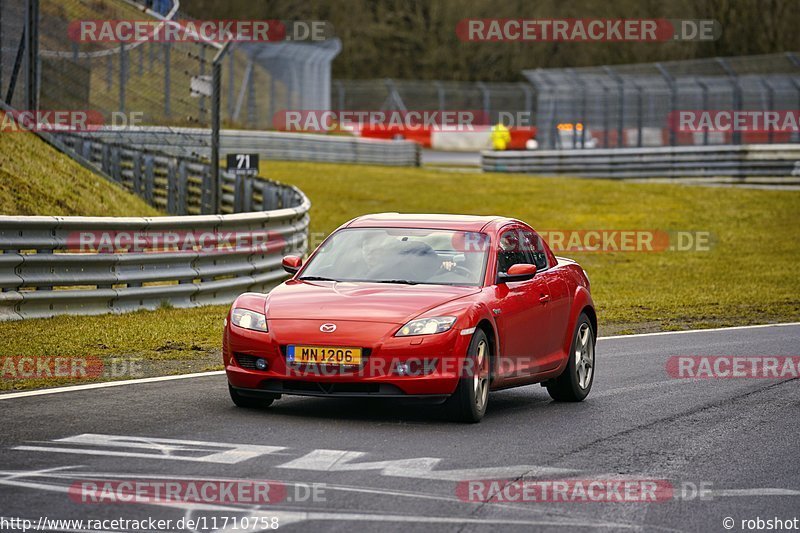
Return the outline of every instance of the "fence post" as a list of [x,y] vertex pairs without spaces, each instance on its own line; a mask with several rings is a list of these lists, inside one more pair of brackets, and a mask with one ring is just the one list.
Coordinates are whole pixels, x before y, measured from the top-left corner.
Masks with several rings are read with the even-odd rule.
[[[708,87],[706,83],[700,80],[696,80],[696,82],[701,88],[702,93],[701,102],[701,107],[704,111],[708,109]],[[703,145],[709,145],[709,133],[708,128],[704,128],[703,137]],[[672,126],[673,128],[677,121],[677,117],[673,117]]]
[[[741,111],[742,107],[742,91],[738,76],[725,59],[720,57],[715,58],[715,59],[730,78],[733,88],[733,103],[734,111]],[[734,128],[732,139],[733,144],[737,145],[741,144],[741,132]]]
[[[675,80],[667,70],[665,69],[661,63],[655,63],[655,66],[664,78],[670,90],[670,116],[674,116],[676,110],[677,100],[677,89]],[[670,146],[676,146],[676,141],[675,128],[670,126],[669,131]]]
[[617,143],[617,147],[623,147],[624,145],[623,139],[624,129],[624,83],[621,77],[609,66],[602,66],[609,76],[617,82],[619,94],[618,95],[618,121],[617,132],[618,136]]
[[124,42],[120,42],[120,60],[119,83],[119,111],[124,113],[126,108],[125,100],[126,96],[125,90],[126,86],[126,51]]
[[211,123],[211,179],[209,199],[208,212],[215,213],[219,213],[221,208],[220,201],[220,133],[221,79],[221,67],[222,61],[229,48],[230,42],[228,40],[218,52],[213,59],[212,66],[212,101],[211,106],[212,110]]
[[171,45],[168,41],[164,48],[164,112],[165,116],[169,116],[171,111],[170,104],[170,88],[171,84],[170,77],[170,61]]

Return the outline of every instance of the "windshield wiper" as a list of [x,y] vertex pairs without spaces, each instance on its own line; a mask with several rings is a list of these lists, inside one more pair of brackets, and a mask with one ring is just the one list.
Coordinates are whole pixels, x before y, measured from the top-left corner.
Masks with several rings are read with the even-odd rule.
[[299,279],[297,280],[310,281],[332,281],[336,282],[340,280],[319,276],[303,276],[296,279]]
[[373,280],[373,282],[378,283],[386,283],[399,284],[416,285],[420,283],[415,281],[402,279],[389,279],[385,280]]

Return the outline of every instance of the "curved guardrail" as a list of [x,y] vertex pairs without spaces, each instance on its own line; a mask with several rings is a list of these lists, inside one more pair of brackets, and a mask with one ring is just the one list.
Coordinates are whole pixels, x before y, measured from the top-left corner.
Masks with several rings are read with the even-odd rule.
[[[220,133],[221,152],[258,153],[262,159],[295,161],[366,164],[394,166],[420,166],[420,148],[415,142],[404,140],[386,140],[357,138],[348,136],[279,132],[223,129]],[[86,138],[148,150],[157,150],[176,156],[210,158],[211,148],[210,134],[208,129],[148,126],[121,129],[105,128],[81,134]]]
[[517,172],[541,175],[566,175],[588,177],[629,178],[670,177],[774,177],[783,178],[800,175],[800,144],[766,144],[762,145],[706,146],[561,150],[482,152],[482,169],[488,172]]
[[0,320],[46,317],[61,314],[97,314],[155,308],[165,305],[184,307],[229,302],[244,291],[265,292],[286,277],[281,265],[282,255],[306,253],[310,202],[298,188],[257,177],[222,175],[222,214],[194,214],[210,212],[207,201],[211,171],[210,164],[193,158],[171,156],[155,151],[143,151],[68,134],[42,135],[49,142],[72,154],[83,164],[98,171],[170,214],[184,216],[130,217],[0,216]]

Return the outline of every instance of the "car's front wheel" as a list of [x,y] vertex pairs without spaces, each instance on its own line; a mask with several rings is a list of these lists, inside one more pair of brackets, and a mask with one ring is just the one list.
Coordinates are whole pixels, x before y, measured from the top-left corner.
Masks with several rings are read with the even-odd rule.
[[267,407],[271,405],[275,399],[274,397],[254,397],[244,396],[237,392],[229,383],[229,393],[233,402],[237,407],[244,408],[250,408]]
[[595,362],[595,334],[591,323],[586,314],[581,313],[576,325],[566,367],[560,376],[546,383],[547,391],[554,400],[574,402],[581,401],[587,396],[593,383]]
[[449,398],[447,403],[455,420],[474,423],[480,421],[484,416],[488,402],[488,397],[490,382],[490,348],[488,338],[482,330],[478,329],[474,334],[470,343],[459,383],[453,395]]

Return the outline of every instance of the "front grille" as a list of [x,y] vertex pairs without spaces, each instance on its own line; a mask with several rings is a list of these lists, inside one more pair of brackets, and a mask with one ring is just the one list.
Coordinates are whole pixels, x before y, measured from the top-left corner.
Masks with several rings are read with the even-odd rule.
[[242,368],[250,370],[256,370],[255,362],[259,357],[254,356],[246,354],[234,353],[234,356],[238,365]]

